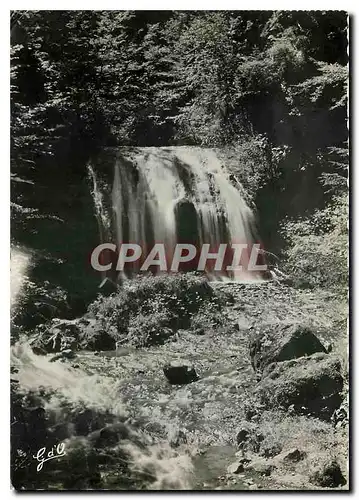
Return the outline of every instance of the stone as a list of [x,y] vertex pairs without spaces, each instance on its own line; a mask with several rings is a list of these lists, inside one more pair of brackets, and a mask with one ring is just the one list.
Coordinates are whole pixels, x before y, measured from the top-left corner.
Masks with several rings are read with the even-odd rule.
[[186,434],[183,430],[179,429],[178,429],[168,435],[168,440],[170,444],[170,446],[175,448],[187,443],[187,438]]
[[67,349],[63,351],[50,358],[50,362],[53,362],[59,360],[66,360],[73,359],[77,356],[76,355],[71,349]]
[[129,431],[125,424],[121,423],[117,423],[108,425],[103,428],[92,433],[89,437],[91,442],[95,448],[99,448],[112,447],[117,445],[120,441],[129,438]]
[[312,356],[284,362],[273,365],[264,378],[259,383],[255,391],[255,395],[263,406],[267,409],[280,408],[286,410],[291,407],[293,413],[300,415],[308,415],[329,421],[332,415],[342,402],[342,393],[344,382],[340,371],[341,367],[339,359],[328,355],[323,359],[319,353]]
[[263,476],[270,476],[275,467],[274,465],[269,463],[253,462],[250,467],[253,470],[259,474]]
[[244,480],[244,484],[245,483],[249,485],[255,484],[254,483],[254,481],[250,478],[248,478]]
[[99,322],[94,319],[90,318],[82,318],[79,322],[80,331],[79,338],[80,348],[85,349],[96,351],[111,351],[116,349],[116,344],[115,331],[111,334],[103,330]]
[[47,353],[44,349],[38,346],[34,345],[30,346],[32,347],[32,352],[33,350],[34,354],[39,355],[46,355]]
[[340,486],[346,485],[346,480],[343,474],[337,461],[334,459],[327,462],[320,464],[310,473],[309,478],[312,483],[318,486],[325,487],[334,488]]
[[241,461],[237,461],[228,466],[227,471],[228,474],[236,474],[240,473],[244,471],[244,466],[242,462]]
[[73,416],[73,424],[76,435],[85,436],[98,429],[102,428],[105,424],[105,420],[103,416],[99,413],[93,410],[87,408]]
[[242,429],[240,429],[236,437],[237,444],[241,445],[240,444],[247,441],[250,435],[250,433],[248,429],[244,428]]
[[264,331],[256,331],[250,335],[249,347],[251,362],[254,370],[262,373],[266,367],[270,364],[289,360],[311,355],[318,352],[327,353],[326,348],[315,334],[310,327],[297,324],[287,324],[283,325],[273,325],[269,327]]
[[174,361],[167,365],[163,368],[163,372],[170,384],[175,385],[181,385],[190,383],[195,381],[199,378],[193,366],[187,365],[181,362]]
[[283,461],[288,462],[298,462],[304,459],[307,455],[306,453],[302,451],[297,448],[294,448],[289,451],[285,453],[283,457]]

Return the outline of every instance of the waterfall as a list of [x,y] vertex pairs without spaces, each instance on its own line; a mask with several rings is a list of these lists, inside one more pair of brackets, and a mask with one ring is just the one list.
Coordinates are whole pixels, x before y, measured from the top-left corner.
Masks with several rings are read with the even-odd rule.
[[[122,243],[137,243],[143,250],[142,259],[126,267],[126,275],[137,272],[143,260],[155,243],[164,243],[166,250],[166,258],[171,259],[176,243],[194,244],[199,250],[205,242],[210,245],[210,252],[217,252],[220,244],[248,244],[248,250],[243,250],[241,262],[243,271],[215,271],[209,260],[205,270],[210,279],[230,279],[243,280],[260,278],[260,274],[246,271],[250,249],[255,241],[255,221],[253,213],[246,203],[240,191],[233,186],[223,163],[215,150],[205,148],[181,146],[182,147],[169,147],[122,148],[117,151],[113,167],[112,203],[113,211],[112,229],[113,239],[118,249]],[[227,264],[231,264],[233,252],[228,248],[225,259]],[[183,271],[191,267],[182,266]],[[96,206],[100,199],[97,194]],[[99,221],[104,218],[98,215]],[[150,271],[158,272],[155,268]]]
[[96,174],[92,166],[93,165],[88,165],[88,175],[92,184],[91,194],[93,198],[95,211],[95,215],[98,222],[99,229],[101,242],[105,241],[106,237],[108,234],[110,226],[110,220],[107,214],[104,206],[103,197]]
[[11,247],[10,263],[11,267],[10,280],[11,278],[10,286],[11,292],[10,296],[11,300],[11,309],[13,315],[18,304],[25,285],[26,285],[28,278],[28,272],[31,262],[31,256],[30,252],[23,248],[13,245]]

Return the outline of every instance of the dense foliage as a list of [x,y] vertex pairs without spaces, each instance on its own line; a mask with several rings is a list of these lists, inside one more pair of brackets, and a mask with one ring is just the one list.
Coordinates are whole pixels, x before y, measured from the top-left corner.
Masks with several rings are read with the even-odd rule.
[[119,344],[129,344],[137,347],[163,343],[167,339],[173,336],[177,330],[191,328],[201,334],[197,327],[209,327],[209,322],[218,320],[221,305],[231,299],[224,293],[215,293],[204,277],[198,276],[194,273],[144,277],[131,280],[130,284],[121,288],[118,293],[114,293],[108,297],[100,297],[89,306],[89,315],[95,318],[99,327],[114,337]]
[[334,199],[330,205],[321,211],[317,210],[311,217],[294,222],[289,222],[284,225],[284,232],[288,242],[286,266],[293,277],[295,286],[314,288],[319,287],[328,288],[345,294],[348,286],[348,211],[346,195]]

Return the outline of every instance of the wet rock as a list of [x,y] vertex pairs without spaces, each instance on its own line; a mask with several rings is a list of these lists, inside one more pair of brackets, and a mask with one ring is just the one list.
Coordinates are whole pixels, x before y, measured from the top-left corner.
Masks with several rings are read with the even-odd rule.
[[252,462],[248,468],[248,470],[252,470],[263,476],[270,476],[272,472],[275,468],[274,464],[263,462],[258,462]]
[[195,381],[199,378],[196,372],[194,367],[189,365],[184,364],[181,362],[174,361],[164,367],[163,372],[170,384],[177,385],[181,385],[190,383]]
[[248,440],[250,435],[250,431],[248,429],[244,428],[238,431],[236,438],[237,444],[241,445],[242,444]]
[[78,322],[80,331],[79,336],[79,341],[81,349],[87,349],[95,351],[110,351],[116,349],[116,341],[115,336],[116,332],[111,333],[107,332],[102,329],[100,324],[95,319],[85,318],[81,318]]
[[66,439],[71,436],[71,433],[69,429],[70,426],[66,423],[58,423],[60,424],[56,424],[49,429],[50,432],[53,438],[56,438],[56,441],[60,442],[65,440]]
[[36,345],[32,345],[32,350],[34,353],[35,354],[40,356],[41,355],[46,355],[47,353],[44,349]]
[[281,408],[287,410],[290,406],[295,414],[310,415],[329,421],[333,413],[340,405],[342,400],[343,378],[340,372],[340,362],[337,358],[328,356],[323,359],[321,355],[314,355],[307,358],[301,358],[272,365],[272,367],[258,385],[255,394],[261,403],[268,409]]
[[116,446],[120,441],[129,437],[129,431],[125,424],[118,423],[114,424],[108,425],[100,430],[93,432],[89,437],[95,448],[99,448],[110,447]]
[[105,420],[103,415],[97,413],[93,410],[89,409],[85,409],[79,413],[75,415],[73,423],[76,434],[79,435],[85,436],[94,431],[104,426],[105,424]]
[[309,477],[311,482],[317,486],[326,487],[332,488],[345,485],[346,484],[346,480],[343,474],[337,461],[332,459],[331,461],[325,462],[317,466],[312,472]]
[[71,349],[66,349],[52,357],[51,359],[50,357],[50,362],[53,362],[59,360],[68,360],[73,359],[77,356],[76,355]]
[[308,356],[318,352],[328,353],[326,349],[319,339],[309,327],[296,324],[291,324],[287,325],[274,325],[264,331],[257,331],[251,334],[249,345],[251,363],[255,371],[263,372],[264,368],[272,363],[295,359],[304,356]]
[[246,420],[250,421],[255,420],[258,416],[259,413],[258,408],[256,408],[250,405],[246,405],[245,403],[244,408],[244,415],[246,419]]
[[96,350],[105,351],[110,351],[115,350],[116,346],[116,342],[114,338],[109,334],[103,331],[98,331],[92,338],[88,340],[85,347],[88,349],[98,351]]
[[243,481],[243,482],[249,485],[253,485],[254,483],[254,481],[250,478],[248,478]]
[[236,439],[240,450],[249,450],[255,453],[258,453],[264,438],[263,434],[257,431],[255,427],[247,428],[243,427],[238,431]]
[[293,449],[285,453],[283,457],[283,461],[286,462],[298,462],[302,460],[306,457],[307,454],[303,451],[302,451],[297,448],[293,448]]
[[175,448],[187,443],[187,438],[186,433],[182,430],[178,430],[173,433],[168,434],[168,439],[170,443],[171,446]]
[[244,471],[244,467],[243,463],[239,460],[240,461],[237,461],[228,466],[227,471],[228,474],[236,474],[240,473]]

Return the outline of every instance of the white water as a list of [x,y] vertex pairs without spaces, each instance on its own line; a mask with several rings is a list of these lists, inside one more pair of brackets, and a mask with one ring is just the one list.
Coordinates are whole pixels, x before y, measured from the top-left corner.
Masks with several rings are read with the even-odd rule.
[[108,216],[105,210],[103,200],[103,195],[99,186],[98,180],[95,172],[91,165],[88,165],[88,173],[92,186],[91,193],[93,198],[96,218],[97,219],[99,228],[101,241],[105,241],[104,240],[110,228],[110,221]]
[[21,296],[21,293],[26,283],[27,279],[27,274],[31,261],[31,257],[29,252],[27,252],[23,249],[14,246],[11,247],[10,264],[10,295],[11,309],[13,310],[18,303]]
[[[178,230],[179,223],[196,228],[195,243],[199,249],[205,243],[211,244],[211,251],[217,251],[220,243],[246,243],[250,247],[254,243],[255,225],[254,216],[241,194],[230,182],[229,175],[215,150],[195,147],[150,147],[119,150],[114,170],[112,201],[114,216],[113,232],[118,247],[125,242],[140,244],[145,256],[155,243],[164,243],[169,257],[180,237]],[[214,273],[216,278],[228,278],[237,280],[258,279],[259,276],[245,270],[248,257],[244,256],[242,263],[245,271],[233,273],[225,271]],[[192,208],[191,216],[181,213],[181,205],[184,202]],[[100,198],[99,194],[94,194],[95,204]],[[213,278],[211,269],[206,269],[208,275]],[[181,243],[194,243],[182,240]]]
[[[122,402],[119,388],[120,384],[112,378],[100,375],[89,375],[80,369],[74,369],[69,365],[61,361],[50,362],[49,357],[35,355],[27,343],[18,343],[11,348],[11,365],[17,368],[17,373],[11,377],[17,379],[22,390],[37,392],[44,387],[51,396],[43,399],[42,406],[60,423],[67,423],[71,428],[71,421],[68,420],[66,408],[71,407],[81,412],[84,407],[100,413],[109,413],[119,418],[119,421],[124,422],[127,415],[126,407]],[[180,490],[191,488],[193,467],[190,450],[185,448],[173,450],[167,442],[154,443],[149,436],[139,430],[135,430],[125,423],[129,432],[128,439],[122,440],[120,445],[129,455],[129,465],[134,474],[150,473],[155,479],[146,488],[153,490],[175,489]],[[72,436],[64,441],[68,453],[75,448],[80,440],[86,447],[87,441],[86,437]]]
[[[44,388],[50,397],[43,397],[42,405],[46,411],[60,423],[67,423],[71,430],[72,422],[68,418],[66,409],[69,405],[80,412],[84,407],[98,413],[109,413],[121,421],[125,420],[127,416],[127,410],[122,401],[118,382],[112,378],[100,375],[89,375],[79,368],[75,369],[68,364],[60,361],[50,362],[51,356],[41,356],[35,355],[27,341],[22,340],[11,347],[11,366],[16,369],[16,373],[12,374],[12,379],[18,380],[20,390],[26,392],[34,392],[39,394],[39,390]],[[129,456],[128,464],[135,475],[150,472],[155,480],[147,485],[147,489],[160,490],[169,489],[182,490],[191,488],[193,466],[189,450],[183,449],[173,450],[167,442],[154,444],[148,435],[127,425],[129,432],[129,439],[123,441],[122,446]],[[31,264],[31,253],[14,246],[11,250],[11,307],[13,313],[21,304],[21,298],[25,290],[29,268]],[[71,436],[65,441],[68,452],[77,446],[80,438],[86,447],[86,438]],[[140,448],[137,443],[141,443]]]

